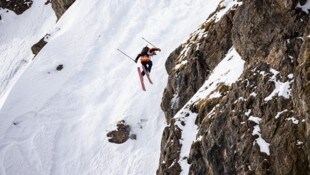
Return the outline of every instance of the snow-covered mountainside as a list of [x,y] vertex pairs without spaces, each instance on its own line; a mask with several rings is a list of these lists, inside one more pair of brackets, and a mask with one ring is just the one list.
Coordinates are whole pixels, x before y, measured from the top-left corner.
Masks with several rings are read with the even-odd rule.
[[0,110],[9,92],[14,84],[18,78],[27,67],[32,60],[33,56],[30,47],[35,43],[54,27],[56,23],[56,17],[50,6],[44,5],[44,1],[37,1],[32,4],[30,8],[20,15],[16,15],[13,11],[6,9],[0,9],[0,56],[1,60],[0,65]]
[[216,175],[245,174],[286,174],[305,175],[309,174],[310,116],[309,110],[310,98],[309,87],[310,63],[310,22],[309,17],[310,1],[280,0],[245,0],[241,3],[232,1],[222,1],[217,9],[199,29],[192,33],[189,39],[178,47],[167,59],[166,68],[169,75],[168,83],[165,89],[161,106],[165,113],[167,124],[163,132],[161,147],[161,155],[157,173],[161,175],[168,174],[212,174]]
[[[141,0],[94,0],[90,1],[76,0],[7,0],[0,3],[0,175],[40,175],[51,174],[56,175],[79,174],[143,175],[150,174],[167,175],[190,174],[278,174],[309,175],[310,119],[309,109],[310,99],[309,87],[310,43],[310,0],[159,0],[155,1]],[[155,84],[150,84],[145,77],[146,92],[142,91],[137,70],[138,65],[117,50],[120,49],[134,59],[147,43],[142,36],[161,49],[152,59],[154,65],[150,75]]]
[[[192,32],[198,28],[217,7],[219,0],[202,1],[180,0],[158,1],[138,0],[134,1],[130,0],[117,1],[111,0],[76,1],[56,23],[56,17],[49,3],[38,0],[33,0],[31,7],[19,16],[6,9],[0,9],[0,55],[1,59],[0,90],[0,152],[0,174],[27,174],[31,175],[42,174],[128,174],[137,175],[154,174],[157,169],[160,151],[161,132],[165,125],[164,118],[160,105],[164,88],[167,83],[167,75],[164,68],[166,59],[169,55],[180,43],[185,41]],[[162,49],[153,59],[154,64],[151,74],[154,85],[146,84],[147,92],[142,91],[139,82],[136,64],[118,52],[117,47],[132,57],[136,56],[147,43],[140,38],[145,37],[154,44]],[[116,123],[122,119],[131,126],[131,132],[137,135],[136,140],[131,140],[119,145],[108,142],[107,131],[114,129]],[[49,37],[45,39],[47,43],[34,59],[31,50],[31,46],[48,33]],[[55,69],[60,65],[64,65],[61,71]]]

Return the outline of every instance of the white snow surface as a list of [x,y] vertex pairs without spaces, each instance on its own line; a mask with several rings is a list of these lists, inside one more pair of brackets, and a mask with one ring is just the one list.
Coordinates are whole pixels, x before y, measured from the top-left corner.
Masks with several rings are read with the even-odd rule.
[[296,7],[299,8],[301,8],[305,13],[309,14],[310,6],[310,0],[306,0],[308,1],[303,5],[300,4],[300,2],[298,2]]
[[256,124],[253,129],[252,135],[256,135],[258,136],[253,143],[253,145],[258,144],[259,148],[260,148],[260,152],[265,153],[268,155],[270,155],[270,147],[269,149],[270,144],[263,139],[261,135],[261,130],[259,125],[261,120],[261,118],[253,116],[251,116],[247,119],[256,123]]
[[[109,0],[76,1],[55,25],[55,16],[49,6],[43,6],[44,1],[34,0],[33,7],[21,15],[7,14],[2,15],[0,34],[1,59],[6,59],[0,65],[4,73],[0,75],[1,89],[5,88],[8,95],[1,95],[4,104],[0,112],[0,175],[19,174],[28,175],[42,175],[49,174],[54,175],[81,174],[138,175],[155,174],[159,161],[161,136],[164,125],[164,115],[160,107],[163,90],[167,82],[167,74],[164,67],[166,59],[172,51],[185,41],[192,31],[196,30],[216,8],[219,0],[206,1],[202,0],[160,0],[156,1],[140,0],[125,0],[121,1]],[[142,91],[139,82],[135,63],[116,51],[118,47],[134,58],[146,44],[140,37],[145,37],[163,50],[153,58],[154,65],[151,74],[154,85],[146,84],[147,92]],[[123,119],[131,125],[132,133],[137,134],[137,140],[129,140],[123,144],[115,144],[109,143],[105,133],[115,128],[116,122]],[[47,33],[51,34],[47,44],[32,62],[30,47]],[[32,63],[21,67],[23,58]],[[60,63],[65,67],[60,71],[55,70]],[[5,73],[11,72],[21,72],[12,76]],[[4,86],[2,82],[11,82]]]
[[287,99],[289,99],[291,95],[291,89],[290,83],[291,85],[292,81],[282,82],[276,78],[277,74],[279,74],[279,72],[273,69],[269,70],[273,73],[273,75],[270,80],[271,82],[272,80],[275,84],[275,88],[271,94],[263,100],[268,101],[272,100],[273,97],[277,95],[277,96],[281,96]]
[[0,15],[2,19],[0,21],[0,110],[11,89],[19,77],[31,62],[34,55],[32,54],[31,47],[33,45],[41,39],[56,23],[56,18],[55,14],[52,10],[51,5],[44,5],[45,1],[40,1],[36,0],[38,1],[34,1],[30,9],[26,10],[22,15],[17,15],[12,11],[4,9],[0,9]]
[[276,114],[275,119],[278,119],[281,115],[282,114],[286,112],[288,112],[288,110],[286,109],[280,112],[277,112],[277,116]]

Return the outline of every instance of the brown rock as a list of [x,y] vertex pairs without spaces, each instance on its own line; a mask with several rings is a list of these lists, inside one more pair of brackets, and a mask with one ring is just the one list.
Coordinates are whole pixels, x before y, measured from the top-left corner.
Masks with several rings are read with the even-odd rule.
[[181,172],[181,168],[178,162],[177,162],[180,158],[179,152],[180,154],[181,145],[179,139],[181,139],[181,131],[179,127],[175,125],[173,121],[172,120],[171,127],[166,127],[164,130],[161,144],[161,148],[162,152],[161,152],[159,169],[157,170],[157,174],[160,175],[171,175],[178,174]]
[[53,10],[54,10],[57,17],[58,20],[65,12],[75,1],[76,0],[51,0]]
[[130,126],[125,124],[125,122],[124,120],[117,122],[117,130],[111,131],[107,133],[107,137],[112,137],[107,141],[114,143],[120,144],[125,142],[129,139],[130,135]]
[[51,36],[48,34],[46,34],[45,37],[44,37],[38,42],[31,47],[32,53],[35,54],[35,57],[47,43],[46,40]]
[[[1,0],[0,3],[0,8],[8,9],[13,11],[18,15],[22,14],[25,11],[30,8],[33,2],[33,0]],[[1,21],[1,17],[0,19]]]
[[[164,174],[173,163],[177,163],[180,158],[177,152],[182,148],[181,144],[171,145],[178,142],[180,137],[173,137],[173,133],[184,134],[177,130],[173,117],[185,104],[202,84],[211,71],[224,56],[228,49],[233,45],[245,61],[244,71],[238,81],[230,87],[218,87],[217,91],[221,92],[222,96],[216,99],[203,99],[197,104],[190,106],[191,111],[198,113],[196,123],[199,129],[196,138],[201,138],[192,144],[188,162],[190,166],[189,174],[209,174],[213,175],[228,174],[284,174],[303,175],[309,174],[310,127],[309,108],[310,87],[309,83],[310,73],[309,69],[310,61],[310,30],[309,15],[295,8],[298,0],[244,0],[242,5],[233,12],[229,12],[217,23],[204,23],[204,31],[208,33],[208,38],[198,39],[192,36],[187,43],[182,45],[173,53],[169,57],[166,63],[166,67],[169,74],[168,84],[165,90],[162,105],[167,121],[171,124],[165,128],[162,140],[160,164],[157,174]],[[265,100],[280,84],[288,83],[290,97],[285,97],[276,93],[270,100]],[[268,145],[269,152],[262,151],[256,140],[265,141]],[[186,59],[188,63],[176,70],[175,66]],[[256,117],[260,119],[259,123],[251,121],[250,118]],[[198,50],[201,59],[194,59]],[[188,54],[182,58],[185,48]],[[254,133],[254,129],[259,127],[260,131]],[[273,74],[273,70],[279,71],[277,75]],[[195,50],[196,45],[200,45],[199,49]],[[208,116],[212,110],[212,115]]]
[[57,71],[61,71],[63,69],[63,65],[61,64],[57,66],[56,69]]
[[[211,19],[201,25],[200,29],[197,29],[202,33],[207,34],[207,37],[198,37],[198,34],[193,33],[187,42],[178,47],[168,58],[166,62],[166,69],[169,75],[168,84],[164,91],[161,107],[165,113],[167,123],[169,123],[171,119],[197,91],[202,85],[212,69],[219,63],[228,50],[232,45],[231,34],[232,22],[234,11],[232,11],[224,17],[221,21],[215,24]],[[181,64],[186,60],[187,64]],[[182,65],[177,69],[176,65]]]

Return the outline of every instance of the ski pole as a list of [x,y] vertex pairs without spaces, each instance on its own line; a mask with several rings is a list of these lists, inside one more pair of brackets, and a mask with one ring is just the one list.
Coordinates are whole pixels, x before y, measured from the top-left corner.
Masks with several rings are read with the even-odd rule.
[[117,49],[117,50],[130,59],[135,62],[135,60],[122,51],[119,49]]
[[141,38],[151,45],[156,48],[158,48],[156,46],[151,43],[143,37]]

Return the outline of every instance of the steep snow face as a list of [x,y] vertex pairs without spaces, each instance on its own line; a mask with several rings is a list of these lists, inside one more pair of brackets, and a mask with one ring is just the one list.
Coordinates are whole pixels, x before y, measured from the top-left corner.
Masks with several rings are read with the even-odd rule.
[[56,21],[56,17],[52,9],[50,4],[46,5],[44,1],[37,0],[33,2],[33,3],[30,9],[26,10],[22,15],[17,15],[12,11],[4,9],[0,9],[0,14],[1,18],[0,23],[0,87],[0,110],[8,94],[15,82],[32,60],[33,56],[30,48],[37,42],[55,25]]
[[[215,10],[219,0],[211,0],[207,2],[200,0],[195,1],[187,0],[154,1],[142,0],[104,1],[100,0],[86,1],[77,0],[62,17],[54,28],[47,32],[51,34],[47,44],[19,79],[6,100],[0,112],[0,174],[117,174],[154,174],[158,163],[162,130],[164,126],[164,115],[160,108],[161,95],[168,80],[164,66],[165,60],[172,51],[182,42]],[[118,47],[134,58],[146,43],[141,39],[142,35],[162,49],[153,59],[154,64],[151,74],[154,85],[146,84],[147,92],[141,90],[137,73],[137,64],[116,51]],[[120,145],[109,143],[106,136],[107,130],[112,130],[116,122],[123,119],[132,127],[132,132],[137,134],[137,141],[130,140]],[[12,44],[10,51],[16,50],[21,46]],[[61,64],[65,67],[60,71],[56,71],[56,67]],[[49,24],[44,24],[44,28],[48,28]],[[29,28],[34,26],[29,24]]]

